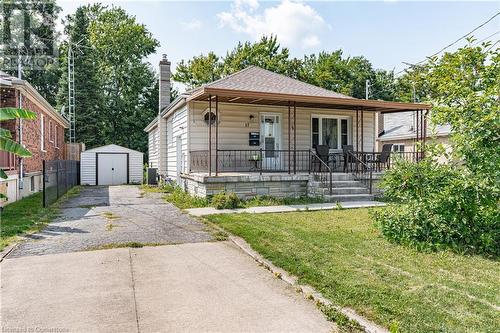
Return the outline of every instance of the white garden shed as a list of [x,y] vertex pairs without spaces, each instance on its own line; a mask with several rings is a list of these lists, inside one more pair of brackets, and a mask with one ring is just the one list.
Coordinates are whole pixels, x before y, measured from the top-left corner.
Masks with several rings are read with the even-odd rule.
[[81,159],[80,163],[81,171],[81,185],[110,185],[133,184],[138,184],[142,183],[143,177],[143,153],[120,146],[114,144],[110,144],[85,151],[81,153]]

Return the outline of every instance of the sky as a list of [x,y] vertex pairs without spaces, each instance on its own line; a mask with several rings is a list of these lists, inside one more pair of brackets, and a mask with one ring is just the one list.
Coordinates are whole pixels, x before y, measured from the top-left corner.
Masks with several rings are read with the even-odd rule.
[[[362,55],[371,61],[375,68],[400,71],[406,67],[403,62],[414,63],[422,60],[471,31],[500,11],[500,1],[480,2],[451,2],[386,0],[382,1],[295,1],[291,0],[269,1],[247,0],[221,1],[99,1],[104,4],[120,6],[148,28],[161,45],[148,60],[156,67],[163,53],[168,55],[173,71],[180,60],[213,51],[219,55],[223,55],[240,41],[254,41],[264,34],[275,34],[282,45],[289,48],[292,56],[301,58],[306,54],[342,49],[345,55],[355,56]],[[495,41],[500,39],[500,15],[474,33],[477,40],[487,39]],[[74,13],[78,6],[95,1],[57,1],[63,10],[61,17]],[[452,50],[466,43],[462,41],[448,50]]]

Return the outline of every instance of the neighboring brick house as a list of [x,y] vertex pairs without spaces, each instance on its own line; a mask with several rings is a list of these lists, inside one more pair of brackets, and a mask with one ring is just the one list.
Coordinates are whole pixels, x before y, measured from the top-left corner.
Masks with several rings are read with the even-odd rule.
[[12,120],[0,122],[1,127],[9,130],[12,135],[12,139],[22,144],[32,153],[32,157],[20,159],[4,152],[0,152],[0,167],[5,170],[9,178],[5,180],[0,180],[0,191],[8,196],[8,203],[42,190],[42,176],[43,160],[64,160],[66,155],[66,145],[64,141],[64,131],[69,127],[69,123],[27,82],[0,72],[0,107],[21,107],[35,112],[38,117],[34,120]]

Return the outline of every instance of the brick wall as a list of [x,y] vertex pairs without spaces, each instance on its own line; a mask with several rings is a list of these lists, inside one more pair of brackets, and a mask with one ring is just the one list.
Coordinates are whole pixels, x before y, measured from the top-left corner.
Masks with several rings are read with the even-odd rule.
[[[32,157],[24,158],[24,171],[28,173],[42,170],[42,160],[52,160],[65,159],[64,151],[65,147],[64,138],[64,128],[52,117],[44,110],[37,105],[30,97],[23,94],[22,103],[22,107],[35,112],[38,117],[34,120],[23,120],[23,143],[32,154]],[[18,91],[14,94],[5,91],[15,89],[2,89],[2,106],[10,106],[15,107],[18,103],[17,95]],[[13,134],[15,133],[14,139],[18,141],[17,134],[15,128],[19,120],[2,123],[2,128],[8,128]],[[42,117],[43,115],[44,138],[43,136],[44,146],[42,151],[42,140],[41,136],[42,132]]]

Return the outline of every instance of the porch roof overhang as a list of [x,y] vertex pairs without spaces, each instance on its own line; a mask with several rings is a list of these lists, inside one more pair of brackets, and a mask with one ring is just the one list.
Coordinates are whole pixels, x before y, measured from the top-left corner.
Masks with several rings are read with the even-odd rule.
[[353,98],[344,98],[320,96],[314,96],[251,91],[227,89],[208,87],[202,87],[192,92],[186,101],[208,101],[211,96],[214,100],[217,95],[219,103],[228,103],[281,106],[288,106],[288,102],[293,102],[297,107],[350,110],[359,110],[375,112],[388,113],[403,112],[419,110],[427,110],[431,109],[431,105],[422,103],[410,103],[392,102],[376,100],[365,100]]

